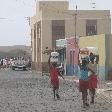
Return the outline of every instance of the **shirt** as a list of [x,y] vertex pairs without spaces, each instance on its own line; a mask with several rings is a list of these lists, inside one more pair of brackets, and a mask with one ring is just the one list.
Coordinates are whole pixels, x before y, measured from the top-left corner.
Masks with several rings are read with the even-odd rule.
[[89,79],[88,78],[88,70],[82,70],[84,69],[80,70],[80,79],[85,80]]
[[79,79],[86,80],[88,79],[88,70],[86,69],[80,69],[79,65],[78,67],[78,71],[76,75]]

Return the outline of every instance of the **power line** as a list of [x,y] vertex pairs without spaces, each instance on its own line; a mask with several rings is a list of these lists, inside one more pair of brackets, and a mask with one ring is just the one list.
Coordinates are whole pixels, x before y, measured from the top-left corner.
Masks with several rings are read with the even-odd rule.
[[6,18],[0,17],[0,19],[8,19]]
[[1,17],[0,16],[0,20],[6,20],[13,21],[15,20],[7,18]]

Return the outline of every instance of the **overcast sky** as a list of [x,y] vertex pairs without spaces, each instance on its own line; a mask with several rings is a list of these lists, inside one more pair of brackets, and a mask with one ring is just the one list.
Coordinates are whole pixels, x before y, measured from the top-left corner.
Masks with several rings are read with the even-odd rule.
[[[35,13],[35,0],[0,0],[0,46],[17,45],[30,45],[30,28],[27,21],[26,17],[30,16],[30,17],[34,15]],[[83,9],[81,10],[93,9],[92,7],[96,7],[95,9],[99,9],[103,10],[108,9],[112,10],[112,0],[70,0],[70,8],[73,9],[74,9],[76,4],[77,4],[78,9]],[[91,4],[93,3],[97,3],[95,5]]]

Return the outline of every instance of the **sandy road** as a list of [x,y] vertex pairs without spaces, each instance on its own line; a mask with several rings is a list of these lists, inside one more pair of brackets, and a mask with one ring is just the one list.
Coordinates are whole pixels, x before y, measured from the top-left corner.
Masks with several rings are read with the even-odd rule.
[[34,72],[30,71],[13,71],[9,69],[7,70],[0,70],[0,112],[83,112],[81,111],[90,112],[112,112],[111,104],[106,102],[106,100],[101,98],[101,95],[98,94],[97,97],[96,104],[92,105],[90,105],[90,107],[86,109],[84,109],[80,106],[82,105],[81,101],[81,97],[79,93],[77,88],[75,87],[74,83],[68,80],[64,81],[65,80],[60,80],[60,91],[59,91],[61,98],[61,100],[58,100],[54,101],[53,99],[52,90],[49,85],[49,81],[48,76],[41,76],[41,74],[39,73]]

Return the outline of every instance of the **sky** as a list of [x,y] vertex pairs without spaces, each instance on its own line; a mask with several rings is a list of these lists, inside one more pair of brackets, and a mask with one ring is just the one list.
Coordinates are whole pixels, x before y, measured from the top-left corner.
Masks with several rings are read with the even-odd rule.
[[[26,17],[32,17],[35,13],[36,0],[0,0],[0,46],[4,46],[21,45],[30,45],[30,27],[28,23],[28,21]],[[79,10],[87,10],[91,9],[95,10],[99,9],[100,10],[104,10],[109,9],[107,10],[112,10],[112,0],[69,0],[70,5],[70,9],[75,9],[76,4]],[[95,5],[93,4],[91,3],[95,3]],[[94,7],[96,8],[93,8]]]

